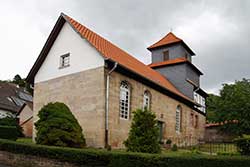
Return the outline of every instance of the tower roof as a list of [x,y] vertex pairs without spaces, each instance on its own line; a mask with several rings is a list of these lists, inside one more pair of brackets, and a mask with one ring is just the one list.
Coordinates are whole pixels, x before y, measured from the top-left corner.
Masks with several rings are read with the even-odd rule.
[[170,45],[172,44],[179,43],[183,44],[184,47],[189,51],[191,55],[195,55],[195,53],[187,46],[183,40],[179,38],[174,34],[171,32],[170,32],[160,40],[147,48],[148,50],[152,50],[156,48],[158,48],[164,46]]

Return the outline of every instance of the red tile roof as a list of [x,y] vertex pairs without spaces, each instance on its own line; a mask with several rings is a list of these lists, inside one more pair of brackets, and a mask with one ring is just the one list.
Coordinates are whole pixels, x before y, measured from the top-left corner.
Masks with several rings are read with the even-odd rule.
[[178,91],[176,87],[163,76],[159,73],[138,60],[129,54],[113,44],[97,34],[81,24],[70,17],[66,15],[62,14],[63,16],[70,25],[85,39],[94,47],[106,58],[110,59],[118,63],[122,66],[142,76],[147,79],[152,81],[157,84],[161,86],[175,94],[180,96],[192,102],[194,101],[184,95],[179,91]]
[[170,31],[167,35],[157,42],[152,45],[148,47],[148,49],[152,49],[160,46],[171,44],[179,42],[183,42],[181,41],[183,40],[177,37],[171,32]]
[[177,64],[183,63],[187,63],[188,64],[201,75],[203,75],[203,73],[194,65],[187,59],[184,57],[180,57],[182,58],[178,58],[174,59],[161,62],[153,63],[149,64],[148,66],[154,69],[154,68],[166,66]]
[[184,62],[185,62],[189,61],[185,58],[183,57],[179,58],[174,59],[161,62],[153,63],[149,64],[148,66],[152,68],[157,67],[168,65],[176,64]]
[[227,124],[237,124],[240,122],[237,120],[231,120],[227,121],[218,123],[206,123],[205,127],[207,128],[221,126]]
[[179,43],[183,45],[181,46],[185,46],[184,47],[192,56],[196,54],[186,45],[186,44],[183,40],[177,37],[171,32],[170,32],[160,40],[147,48],[147,49],[151,51],[152,50],[159,47],[166,46],[172,44],[174,44]]

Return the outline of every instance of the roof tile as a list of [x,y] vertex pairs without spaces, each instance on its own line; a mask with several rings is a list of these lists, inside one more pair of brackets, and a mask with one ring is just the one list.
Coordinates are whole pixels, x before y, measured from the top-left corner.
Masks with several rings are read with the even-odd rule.
[[149,64],[148,66],[152,68],[157,67],[168,65],[176,64],[184,62],[185,62],[189,61],[185,58],[183,57],[179,58],[174,59],[161,62],[153,63]]

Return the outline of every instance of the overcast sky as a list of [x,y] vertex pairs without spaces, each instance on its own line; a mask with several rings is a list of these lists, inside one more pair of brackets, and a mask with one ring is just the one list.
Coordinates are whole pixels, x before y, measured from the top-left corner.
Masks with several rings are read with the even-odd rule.
[[187,0],[154,0],[149,1],[141,0],[52,0],[1,0],[0,5],[0,47],[1,51],[0,58],[0,79],[12,79],[14,75],[18,73],[23,77],[26,77],[42,48],[60,13],[63,12],[72,17],[128,52],[140,60],[147,64],[151,62],[150,53],[146,48],[163,37],[172,29],[174,34],[183,39],[192,49],[196,54],[192,61],[204,74],[201,78],[202,87],[208,92],[217,93],[220,88],[222,83],[228,83],[245,78],[250,78],[250,1],[248,0]]

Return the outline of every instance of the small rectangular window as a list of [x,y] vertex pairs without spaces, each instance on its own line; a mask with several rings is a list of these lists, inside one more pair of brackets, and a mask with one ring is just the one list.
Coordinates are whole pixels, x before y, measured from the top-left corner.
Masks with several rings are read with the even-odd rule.
[[165,61],[169,60],[169,51],[167,50],[163,52],[163,60]]
[[193,128],[194,124],[194,115],[195,114],[191,113],[190,118],[190,124]]
[[66,53],[68,54],[61,55],[60,58],[60,68],[64,68],[69,66],[70,64],[70,53]]

